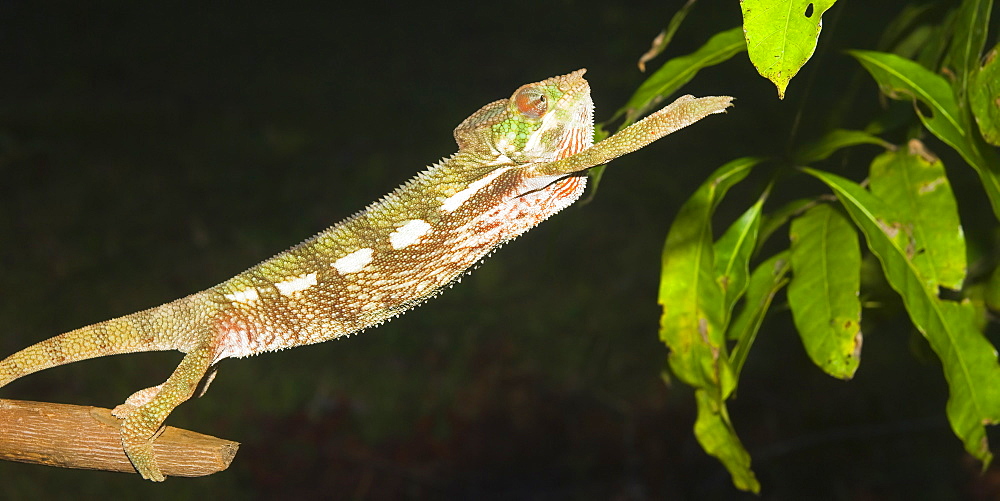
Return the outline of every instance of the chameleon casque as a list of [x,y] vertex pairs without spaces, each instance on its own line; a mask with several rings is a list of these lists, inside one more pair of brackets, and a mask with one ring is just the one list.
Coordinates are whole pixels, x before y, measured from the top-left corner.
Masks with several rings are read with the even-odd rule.
[[112,411],[121,420],[122,447],[138,472],[146,479],[164,481],[151,444],[170,411],[190,397],[220,360],[322,342],[351,334],[393,318],[429,299],[466,273],[491,252],[577,200],[586,187],[586,170],[635,150],[711,114],[723,112],[731,103],[732,97],[684,97],[601,142],[593,144],[593,105],[583,69],[520,87],[512,96],[486,105],[454,129],[459,151],[434,165],[368,207],[294,247],[214,287],[150,309],[77,329],[35,344],[0,361],[0,387],[36,371],[94,357],[145,351],[178,350],[186,355],[164,384],[138,391]]

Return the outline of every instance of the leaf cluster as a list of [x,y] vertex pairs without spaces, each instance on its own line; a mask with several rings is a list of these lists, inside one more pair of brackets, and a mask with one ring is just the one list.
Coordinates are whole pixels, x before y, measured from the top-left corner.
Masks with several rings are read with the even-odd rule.
[[[992,458],[985,427],[1000,422],[1000,370],[996,350],[985,334],[1000,306],[1000,272],[994,250],[969,249],[950,177],[971,166],[990,205],[973,223],[997,229],[1000,206],[1000,43],[986,51],[992,0],[963,0],[943,16],[930,16],[931,6],[906,6],[885,30],[879,50],[847,51],[889,100],[910,105],[899,118],[898,107],[886,104],[863,129],[849,129],[836,122],[817,140],[794,145],[783,159],[748,155],[721,166],[691,195],[673,221],[663,249],[658,302],[662,307],[659,336],[669,349],[668,373],[694,389],[698,412],[694,432],[703,449],[726,465],[737,488],[759,493],[760,486],[727,409],[727,401],[735,396],[742,370],[757,336],[766,331],[776,299],[785,300],[807,355],[819,369],[836,378],[850,380],[861,365],[864,334],[863,310],[880,307],[863,285],[878,281],[869,276],[873,268],[898,298],[909,319],[939,359],[949,392],[946,413],[953,431],[967,452],[987,466]],[[695,52],[670,59],[653,72],[615,116],[630,124],[708,67],[730,61],[745,50],[760,74],[774,83],[782,100],[791,80],[813,55],[820,37],[823,16],[836,1],[742,0],[743,25],[714,34]],[[716,237],[713,224],[717,207],[731,188],[764,165],[772,168],[758,199]],[[863,145],[877,145],[882,150],[873,156],[850,155],[851,162],[868,162],[867,178],[855,181],[816,166],[830,158]],[[778,195],[797,195],[791,183],[812,178],[821,181],[829,191],[772,207],[767,202]],[[639,63],[645,64],[662,51],[695,2],[687,2]],[[939,140],[962,160],[946,166],[927,144]],[[776,238],[787,226],[787,241]]]

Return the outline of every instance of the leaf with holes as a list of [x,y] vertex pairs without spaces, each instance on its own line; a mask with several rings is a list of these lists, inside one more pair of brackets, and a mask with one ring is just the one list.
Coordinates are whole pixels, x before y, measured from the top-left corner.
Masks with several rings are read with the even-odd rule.
[[986,337],[976,328],[974,307],[968,301],[956,302],[937,298],[937,290],[928,290],[925,279],[910,258],[909,237],[904,230],[904,224],[895,219],[894,212],[881,200],[851,181],[833,174],[806,168],[806,172],[818,178],[831,187],[851,217],[864,234],[870,250],[879,260],[889,284],[901,297],[911,320],[940,359],[949,390],[946,412],[953,431],[963,442],[965,450],[988,465],[992,458],[985,429],[986,425],[1000,423],[1000,366],[995,349]]
[[815,50],[822,25],[821,18],[824,12],[834,4],[836,0],[809,1],[805,0],[740,0],[746,41],[750,59],[760,75],[772,81],[777,87],[779,98],[783,99],[788,83],[808,61]]
[[912,139],[906,148],[901,148],[894,152],[887,152],[873,159],[869,176],[870,189],[873,194],[897,211],[897,219],[905,225],[905,231],[910,240],[907,247],[908,257],[923,279],[928,290],[936,291],[939,286],[960,291],[966,274],[966,247],[956,201],[942,163],[924,148],[923,143]]
[[847,218],[828,204],[819,204],[792,222],[790,230],[792,277],[787,294],[794,322],[810,359],[819,367],[832,376],[841,379],[851,379],[859,365],[862,340],[860,328],[861,308],[859,298],[861,256],[856,231]]
[[977,172],[988,196],[995,216],[1000,219],[1000,158],[995,151],[985,146],[979,138],[975,137],[964,117],[948,81],[917,63],[892,54],[870,51],[849,51],[866,69],[878,83],[884,94],[895,99],[915,99],[927,108],[915,107],[916,111],[925,127],[934,135],[957,151]]

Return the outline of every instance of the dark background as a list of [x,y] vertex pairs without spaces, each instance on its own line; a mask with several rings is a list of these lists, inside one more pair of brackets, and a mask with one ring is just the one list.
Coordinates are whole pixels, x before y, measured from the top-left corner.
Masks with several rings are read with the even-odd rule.
[[[682,2],[498,2],[406,5],[372,2],[341,6],[326,2],[222,6],[0,1],[0,356],[69,329],[162,303],[213,285],[348,216],[455,149],[450,130],[483,104],[508,95],[520,85],[587,66],[599,122],[608,118],[643,80],[634,63]],[[819,134],[837,110],[848,127],[862,127],[878,109],[876,88],[840,50],[876,47],[879,33],[905,2],[841,2],[828,14],[818,54],[778,102],[772,84],[758,77],[744,54],[700,74],[683,92],[737,96],[736,107],[613,163],[593,203],[572,207],[502,250],[453,290],[398,320],[349,339],[241,360],[225,360],[208,395],[178,407],[167,423],[243,442],[230,470],[200,479],[171,478],[157,486],[130,475],[0,463],[0,498],[261,497],[532,499],[753,499],[733,489],[726,471],[692,438],[693,398],[689,389],[661,381],[667,349],[658,341],[656,296],[661,245],[678,207],[714,168],[741,155],[781,155],[793,142]],[[828,378],[808,362],[780,295],[749,359],[731,415],[762,483],[764,499],[987,499],[998,492],[1000,469],[981,475],[944,420],[946,388],[939,366],[897,308],[867,311],[864,358],[854,382]],[[43,371],[1,389],[3,397],[114,407],[135,390],[163,382],[181,357],[172,352],[104,358]],[[696,49],[714,33],[740,24],[737,2],[705,2],[698,5],[661,61]],[[987,212],[969,169],[930,142],[950,162],[965,221]],[[762,171],[738,187],[718,214],[721,228],[756,197],[769,175]],[[861,180],[875,147],[835,158],[837,172]],[[783,185],[794,197],[822,192],[821,186],[800,176]],[[846,90],[858,90],[857,114],[836,105]]]

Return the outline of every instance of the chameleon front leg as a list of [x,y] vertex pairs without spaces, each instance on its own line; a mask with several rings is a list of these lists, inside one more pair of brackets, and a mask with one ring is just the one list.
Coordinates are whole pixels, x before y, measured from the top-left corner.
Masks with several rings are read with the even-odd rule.
[[161,385],[136,392],[122,405],[115,408],[114,413],[117,417],[124,418],[121,428],[121,437],[124,450],[133,465],[143,478],[154,481],[162,481],[166,479],[159,468],[152,447],[153,439],[172,410],[192,396],[198,385],[211,366],[213,358],[213,351],[210,346],[202,346],[187,353],[170,377]]
[[722,113],[730,106],[733,98],[728,96],[712,96],[697,98],[686,94],[665,107],[609,137],[578,153],[556,161],[536,164],[529,171],[530,176],[546,176],[568,174],[606,163],[614,159],[637,150],[670,133],[694,123],[711,114]]

